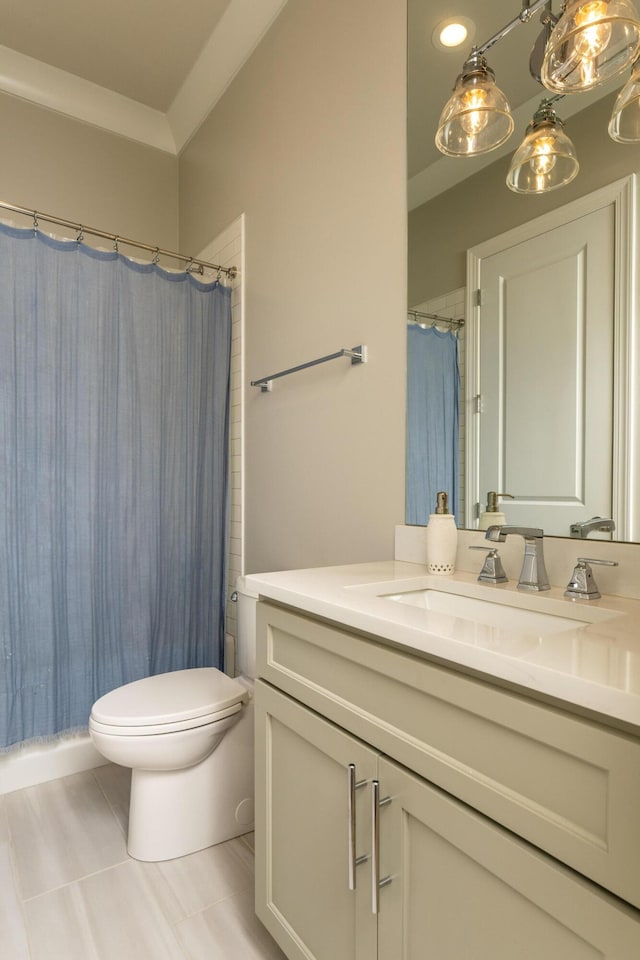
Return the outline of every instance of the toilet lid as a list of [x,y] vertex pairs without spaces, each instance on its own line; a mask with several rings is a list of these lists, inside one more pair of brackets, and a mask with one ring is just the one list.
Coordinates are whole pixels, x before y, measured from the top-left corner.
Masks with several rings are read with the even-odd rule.
[[215,668],[195,668],[166,673],[144,678],[117,688],[103,696],[94,703],[91,713],[92,718],[100,723],[116,726],[141,726],[166,724],[207,716],[213,716],[247,699],[248,693],[244,686]]

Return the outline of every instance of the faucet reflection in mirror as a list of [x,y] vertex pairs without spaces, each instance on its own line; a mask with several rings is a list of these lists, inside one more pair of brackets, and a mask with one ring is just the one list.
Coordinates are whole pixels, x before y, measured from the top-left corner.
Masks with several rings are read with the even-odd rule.
[[576,523],[570,526],[570,536],[573,538],[587,538],[591,532],[595,531],[602,532],[612,532],[616,529],[614,520],[610,518],[595,517],[590,520]]
[[[555,112],[553,102],[568,94],[587,91],[601,85],[634,62],[640,51],[640,16],[631,0],[571,0],[563,3],[560,15],[554,15],[549,0],[526,0],[518,14],[487,41],[473,48],[457,79],[453,93],[443,108],[435,138],[437,148],[448,157],[473,157],[495,150],[506,141],[515,127],[507,97],[498,87],[484,54],[517,27],[530,21],[540,8],[542,29],[529,58],[529,71],[532,77],[555,96],[543,99],[526,131],[525,139],[514,155],[506,181],[509,188],[518,193],[541,194],[565,185],[574,179],[579,169],[574,147]],[[640,90],[635,62],[632,76],[616,100],[608,129],[611,138],[620,142],[640,141],[640,121],[634,119]]]

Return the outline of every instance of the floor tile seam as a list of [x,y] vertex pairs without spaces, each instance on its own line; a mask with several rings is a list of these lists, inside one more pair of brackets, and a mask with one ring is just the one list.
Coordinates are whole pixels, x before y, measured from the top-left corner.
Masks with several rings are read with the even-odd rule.
[[[93,920],[84,909],[85,896],[79,887],[84,877],[80,880],[76,880],[57,888],[58,891],[67,887],[71,888],[76,887],[75,896],[72,890],[70,894],[74,903],[77,918],[82,924],[85,934],[88,939],[86,944],[91,948],[91,957],[87,957],[87,960],[110,960],[110,954],[109,958],[101,952],[99,938]],[[191,956],[187,954],[178,935],[168,917],[164,914],[151,890],[150,895],[165,925],[166,931],[171,938],[171,946],[176,952],[176,960],[194,960]],[[77,913],[78,901],[83,905],[83,918]],[[30,957],[34,957],[29,939],[28,944],[30,951]],[[95,876],[103,871],[99,871],[87,876]],[[147,958],[146,954],[141,960]],[[31,900],[39,899],[36,897]]]
[[127,855],[125,859],[116,862],[108,865],[101,868],[71,879],[54,887],[28,897],[22,897],[22,902],[25,904],[37,899],[59,891],[76,884],[81,883],[85,880],[92,878],[133,860]]
[[[25,792],[63,782],[75,778],[83,777],[98,787],[99,792],[106,804],[109,813],[116,822],[118,837],[124,837],[126,847],[126,836],[110,802],[102,789],[98,780],[93,774],[93,770],[85,770],[29,787],[23,788]],[[48,798],[47,811],[48,818],[51,819],[51,811],[59,812],[58,821],[66,826],[74,807],[72,797],[59,795]],[[18,849],[20,845],[17,840],[16,833],[12,825],[13,816],[5,805],[5,817],[8,831],[16,852],[16,863],[18,859]],[[38,809],[34,809],[35,822],[41,829],[41,833],[45,836],[48,828],[46,820]],[[20,825],[19,833],[23,829],[24,821],[20,819],[21,808],[17,821]],[[77,818],[77,823],[81,824],[84,809],[80,809],[80,814]],[[108,867],[117,864],[110,864],[100,869],[108,869]],[[14,791],[18,793],[23,791]]]
[[9,854],[12,876],[16,898],[20,904],[25,930],[27,929],[27,921],[25,905],[27,899],[23,895],[23,889],[18,862],[18,854],[11,835],[7,844],[9,850]]
[[190,913],[186,913],[182,918],[171,923],[172,927],[177,927],[181,924],[198,916],[204,913],[213,907],[218,906],[226,901],[234,899],[249,889],[253,889],[253,882],[246,886],[228,893]]
[[[155,866],[157,870],[156,884],[151,883],[149,893],[166,921],[173,927],[184,920],[191,918],[233,896],[253,889],[255,881],[254,869],[240,860],[241,871],[244,875],[241,882],[225,892],[195,909],[190,911],[181,898],[179,889],[176,885],[176,878],[170,879],[162,869],[163,864],[175,862],[173,860],[165,861],[138,861],[129,856],[130,861],[148,866]],[[175,920],[176,913],[166,906],[165,897],[159,894],[155,888],[158,880],[161,880],[165,888],[165,896],[169,897],[180,916]],[[175,858],[178,862],[187,859],[190,855],[180,858]]]
[[[183,943],[181,938],[177,930],[177,924],[169,924],[170,931],[176,944],[177,949],[183,960],[194,960],[193,955]],[[232,960],[232,958],[228,959]]]
[[95,774],[94,770],[91,770],[90,772],[106,802],[108,807],[118,826],[120,833],[124,836],[125,842],[128,840],[127,832],[124,828],[107,793],[99,779]]
[[182,941],[177,929],[177,924],[170,923],[167,918],[167,923],[181,957],[185,960],[193,960],[193,955],[188,950],[186,945]]
[[26,945],[30,957],[32,956],[31,943],[27,918],[26,905],[22,895],[16,857],[12,842],[8,838],[6,845],[8,849],[11,878],[16,899],[20,912]]
[[255,851],[255,841],[250,841],[248,838],[253,836],[255,831],[251,830],[246,833],[239,836],[238,838],[253,854]]
[[[176,960],[194,960],[192,955],[183,944],[177,930],[177,921],[172,920],[164,900],[163,896],[159,895],[156,889],[157,876],[154,882],[144,867],[152,865],[156,866],[158,862],[150,861],[140,861],[128,856],[126,862],[142,866],[142,881],[144,888],[141,892],[145,901],[145,911],[150,903],[157,912],[157,917],[163,921],[167,932],[171,935],[172,940],[178,955]],[[182,907],[175,893],[160,871],[158,871],[158,877],[164,881],[168,893],[173,899],[177,908],[182,911]],[[110,960],[110,957],[99,957],[98,960]],[[90,922],[91,933],[94,943],[93,930]],[[147,954],[140,960],[147,960]]]
[[[182,942],[177,929],[177,922],[173,922],[166,913],[161,902],[155,895],[152,889],[148,891],[166,926],[166,930],[171,936],[176,948],[183,960],[193,960],[192,954],[188,952],[186,947]],[[109,958],[104,959],[109,960]]]
[[[186,916],[186,912],[180,899],[175,889],[160,867],[165,861],[138,861],[133,858],[128,858],[143,867],[156,867],[156,875],[152,881],[146,870],[142,871],[145,881],[148,885],[148,895],[153,901],[156,907],[168,925],[173,929],[177,921],[174,918],[178,912],[180,920]],[[164,888],[164,893],[160,893],[158,889],[160,882]],[[171,902],[173,909],[167,904]]]
[[[108,867],[69,882],[21,903],[29,953],[29,958],[33,957],[28,921],[25,908],[27,904],[53,893],[69,888],[71,897],[75,900],[78,896],[84,900],[84,895],[80,887],[83,881],[112,869]],[[166,913],[160,900],[155,894],[152,886],[144,893],[149,897],[165,924],[167,932],[172,937],[171,942],[177,952],[175,960],[193,960],[192,954],[187,953],[175,928],[175,924]],[[94,960],[110,960],[106,957],[102,957],[92,921],[87,916],[86,932],[89,938]],[[134,859],[129,857],[123,863],[129,862],[138,863]],[[72,888],[76,888],[75,898]],[[113,866],[120,866],[123,864],[116,864]]]

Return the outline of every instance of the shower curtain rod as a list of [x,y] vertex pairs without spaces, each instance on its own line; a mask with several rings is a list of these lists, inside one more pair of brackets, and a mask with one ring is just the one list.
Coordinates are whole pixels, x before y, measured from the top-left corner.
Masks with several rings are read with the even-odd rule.
[[34,230],[38,229],[39,222],[43,221],[72,229],[77,232],[77,241],[81,242],[85,234],[111,240],[117,252],[120,243],[153,253],[153,262],[157,263],[161,255],[177,260],[186,261],[186,272],[197,272],[202,275],[206,267],[220,274],[226,274],[230,280],[236,279],[238,271],[236,266],[225,267],[192,257],[160,248],[81,224],[35,210],[0,201],[0,209],[6,210],[28,216],[33,220]]
[[465,323],[464,319],[457,319],[441,316],[436,314],[423,312],[414,310],[407,311],[408,316],[412,318],[413,322],[420,322],[421,319],[426,319],[434,322],[452,325],[456,327],[462,327]]

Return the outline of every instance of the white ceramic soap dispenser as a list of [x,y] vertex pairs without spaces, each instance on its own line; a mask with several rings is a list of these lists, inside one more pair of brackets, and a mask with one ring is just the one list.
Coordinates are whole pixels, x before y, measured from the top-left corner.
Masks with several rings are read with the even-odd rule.
[[430,574],[449,575],[454,573],[457,548],[457,530],[454,516],[448,511],[448,494],[443,491],[437,493],[436,513],[430,514],[426,532],[427,569]]
[[498,497],[514,499],[512,495],[507,493],[498,493],[490,490],[487,494],[487,501],[486,508],[480,515],[478,528],[481,530],[486,530],[493,525],[505,525],[506,521],[505,514],[498,509]]

